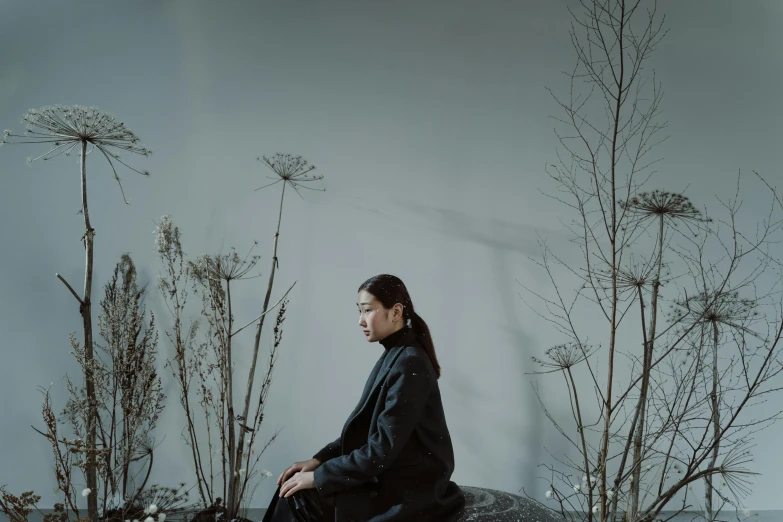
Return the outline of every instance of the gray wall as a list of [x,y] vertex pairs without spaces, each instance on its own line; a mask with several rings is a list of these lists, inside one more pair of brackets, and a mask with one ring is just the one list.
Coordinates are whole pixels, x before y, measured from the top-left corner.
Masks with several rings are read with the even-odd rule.
[[[260,465],[276,473],[337,437],[382,347],[365,342],[356,323],[355,290],[366,277],[387,271],[398,275],[407,283],[419,312],[430,324],[444,371],[440,385],[456,452],[455,482],[543,495],[545,452],[565,451],[530,392],[530,357],[565,339],[535,317],[520,299],[516,279],[542,292],[549,288],[528,256],[537,257],[536,231],[562,247],[567,237],[557,220],[565,212],[538,193],[553,188],[542,167],[556,158],[551,116],[559,113],[544,86],[563,92],[568,86],[560,73],[573,65],[565,1],[467,2],[195,2],[4,2],[0,3],[0,127],[22,130],[19,120],[27,109],[55,103],[95,105],[117,114],[155,153],[150,159],[127,158],[152,172],[149,180],[121,171],[130,206],[125,206],[105,162],[90,162],[91,214],[96,230],[97,294],[122,251],[131,251],[145,281],[154,282],[159,267],[153,246],[154,221],[169,213],[184,233],[184,248],[193,255],[235,245],[242,253],[257,239],[266,275],[278,198],[277,188],[255,192],[269,173],[254,158],[279,151],[305,155],[325,177],[326,193],[305,192],[305,201],[290,192],[283,221],[277,294],[297,279],[262,435],[285,428]],[[75,157],[28,165],[24,158],[44,152],[40,146],[5,146],[0,153],[0,326],[4,364],[0,365],[0,393],[4,398],[0,481],[15,490],[36,489],[46,506],[55,501],[48,446],[29,426],[40,426],[40,398],[34,387],[51,383],[58,409],[64,402],[63,372],[79,376],[69,354],[67,334],[81,329],[74,300],[54,276],[58,271],[79,287],[83,276],[78,170]],[[737,170],[753,168],[775,178],[781,131],[779,87],[783,78],[783,5],[778,2],[677,2],[661,1],[671,31],[652,63],[665,89],[664,109],[671,137],[657,152],[664,157],[652,186],[687,192],[701,204],[732,194]],[[754,509],[781,509],[776,482],[783,459],[777,449],[781,427],[773,427],[757,437],[755,471],[762,472],[747,503]],[[188,478],[187,450],[178,440],[183,421],[174,403],[161,421],[154,482],[171,485]],[[264,277],[247,282],[238,296],[239,323],[258,314],[266,284]],[[556,415],[567,413],[565,399],[555,378],[540,381]],[[265,506],[275,487],[271,478],[260,487],[252,505]],[[164,325],[167,319],[156,296],[149,303]],[[253,335],[249,328],[237,351],[247,353]],[[748,205],[749,224],[765,212]],[[338,376],[324,387],[324,371]],[[171,353],[162,335],[162,353]]]

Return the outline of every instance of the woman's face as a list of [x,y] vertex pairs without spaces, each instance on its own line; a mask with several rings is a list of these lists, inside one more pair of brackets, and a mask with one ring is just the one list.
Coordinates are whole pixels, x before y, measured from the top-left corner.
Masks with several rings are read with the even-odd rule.
[[359,312],[359,324],[368,342],[375,342],[381,340],[394,331],[401,321],[402,309],[402,304],[396,304],[392,309],[387,309],[371,294],[365,290],[361,290],[358,295],[357,305]]

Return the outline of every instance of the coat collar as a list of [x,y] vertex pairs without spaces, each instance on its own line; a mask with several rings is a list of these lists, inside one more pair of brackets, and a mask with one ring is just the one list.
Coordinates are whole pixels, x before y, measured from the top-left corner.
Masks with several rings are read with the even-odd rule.
[[405,328],[405,327],[389,335],[381,341],[386,351],[385,357],[383,357],[383,361],[372,386],[369,391],[365,400],[369,398],[375,390],[385,378],[394,363],[404,348],[411,345],[416,342],[416,335],[412,328]]
[[404,328],[388,336],[380,341],[384,346],[386,352],[378,361],[375,365],[381,365],[372,384],[366,387],[360,400],[361,405],[349,419],[345,425],[344,430],[349,425],[358,414],[364,410],[367,405],[370,398],[375,390],[385,378],[399,355],[404,351],[405,347],[412,345],[416,340],[416,335],[412,328]]

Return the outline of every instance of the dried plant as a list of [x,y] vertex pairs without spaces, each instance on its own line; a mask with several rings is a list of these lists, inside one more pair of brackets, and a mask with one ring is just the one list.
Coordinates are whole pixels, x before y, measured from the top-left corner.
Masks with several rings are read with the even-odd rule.
[[[661,84],[643,78],[644,65],[665,33],[655,3],[619,0],[581,0],[581,10],[574,14],[571,36],[577,57],[568,98],[554,97],[566,116],[556,119],[570,131],[555,131],[564,150],[549,173],[563,195],[551,196],[575,211],[578,217],[565,225],[572,231],[584,265],[557,255],[541,240],[542,259],[532,259],[545,271],[555,291],[552,298],[524,287],[544,303],[544,307],[528,303],[532,311],[569,339],[547,351],[548,359],[533,359],[543,367],[540,373],[562,373],[575,430],[564,427],[538,396],[546,414],[577,456],[553,455],[547,494],[567,520],[649,522],[681,498],[677,511],[688,510],[693,485],[706,483],[704,517],[712,522],[725,505],[739,506],[750,485],[750,440],[753,434],[778,419],[780,412],[745,421],[750,408],[778,389],[772,381],[782,369],[777,362],[783,330],[783,305],[774,301],[781,293],[781,255],[769,251],[778,243],[783,221],[774,217],[774,210],[783,210],[778,193],[760,177],[771,197],[770,217],[759,226],[755,238],[744,235],[737,225],[738,199],[723,205],[729,216],[717,224],[684,195],[660,190],[642,191],[657,160],[648,158],[666,124],[660,123]],[[587,348],[580,321],[595,316],[605,321],[606,346]],[[578,286],[573,299],[566,297],[558,267]],[[631,362],[628,378],[618,370],[621,356]],[[714,475],[720,475],[730,494],[713,487]],[[667,301],[674,311],[664,318],[661,313]],[[711,501],[714,493],[723,501],[717,509]],[[595,397],[594,407],[585,397]]]
[[[272,257],[267,288],[262,307],[262,314],[258,319],[247,383],[242,419],[248,418],[255,375],[256,364],[260,345],[260,341],[266,313],[268,312],[276,270],[279,265],[277,254],[286,186],[291,186],[301,198],[299,190],[303,188],[311,190],[326,190],[308,186],[310,183],[321,180],[323,176],[309,174],[316,168],[300,156],[279,153],[269,157],[258,158],[273,172],[273,182],[258,188],[256,191],[282,182],[282,187],[278,213],[278,220],[274,236]],[[243,460],[244,444],[234,444],[232,449],[236,452],[236,458],[232,457],[234,478],[229,489],[227,505],[229,516],[235,516],[241,502],[239,480],[239,471]],[[251,434],[256,428],[255,423],[251,428]],[[245,437],[240,433],[240,440]]]
[[76,503],[76,488],[71,474],[74,467],[83,466],[84,461],[81,456],[84,451],[84,444],[82,439],[70,440],[58,434],[58,421],[52,407],[50,390],[39,386],[39,390],[43,396],[42,413],[46,429],[45,433],[34,427],[32,428],[45,437],[52,447],[54,472],[57,483],[57,491],[63,494],[64,500],[62,504],[55,504],[55,513],[63,522],[69,519],[69,513],[73,511],[77,520],[81,518]]
[[[233,483],[237,489],[235,503],[226,502],[223,508],[228,519],[238,516],[241,503],[247,500],[249,479],[260,475],[253,470],[260,456],[277,435],[272,436],[253,461],[255,437],[263,419],[263,410],[281,338],[286,299],[293,286],[272,306],[267,305],[261,315],[240,327],[235,327],[232,296],[233,282],[258,277],[250,275],[260,257],[250,254],[241,257],[233,248],[228,254],[200,255],[194,261],[187,260],[182,248],[180,232],[168,216],[164,216],[155,231],[158,254],[164,266],[158,285],[165,303],[173,318],[173,330],[166,333],[175,348],[175,356],[166,363],[177,382],[186,419],[184,440],[189,445],[199,494],[204,508],[211,509],[224,498],[230,498],[229,493]],[[268,367],[258,396],[255,414],[252,420],[234,412],[234,385],[233,338],[247,327],[257,322],[276,307],[279,311]],[[201,299],[201,321],[192,321],[186,332],[183,326],[189,286]],[[200,436],[196,404],[201,409],[206,435]],[[201,342],[199,329],[202,323],[206,325]],[[260,477],[272,476],[269,472],[261,470]],[[244,452],[237,453],[237,446],[243,446]]]
[[[29,110],[22,120],[26,127],[25,134],[16,134],[9,131],[4,132],[3,143],[45,144],[50,148],[47,152],[30,160],[48,160],[63,154],[69,156],[75,149],[79,155],[81,175],[81,212],[84,218],[85,232],[82,237],[86,254],[85,279],[83,296],[79,296],[62,276],[56,274],[77,300],[82,317],[84,342],[86,400],[89,408],[86,445],[89,449],[85,468],[87,485],[92,491],[96,491],[97,467],[95,448],[97,432],[98,407],[95,396],[94,377],[92,373],[93,341],[91,306],[94,243],[95,231],[91,223],[88,208],[86,160],[88,155],[96,150],[107,160],[122,192],[122,187],[114,162],[124,165],[139,174],[148,175],[129,166],[120,157],[116,150],[147,156],[151,152],[140,145],[138,137],[112,115],[93,107],[73,106],[52,106]],[[97,522],[98,507],[95,494],[88,497],[88,512],[90,520]]]
[[[103,485],[104,511],[107,499],[119,494],[126,495],[132,478],[131,464],[141,460],[147,460],[147,472],[141,490],[150,476],[153,458],[153,446],[150,436],[163,409],[165,396],[162,392],[162,382],[156,370],[158,336],[155,326],[154,314],[150,313],[149,322],[145,325],[146,312],[143,306],[146,290],[138,286],[135,266],[129,254],[124,254],[116,265],[110,280],[105,286],[105,298],[100,302],[101,312],[98,317],[99,332],[106,344],[99,347],[106,357],[95,357],[96,395],[99,406],[99,437],[103,451],[99,467]],[[71,393],[66,412],[75,427],[85,416],[83,404],[79,399],[80,392],[69,382]]]
[[28,516],[36,509],[40,514],[40,509],[38,509],[37,504],[40,500],[40,496],[31,491],[24,492],[18,497],[12,494],[6,490],[5,486],[0,486],[0,509],[8,518],[10,522],[28,522]]
[[[146,311],[143,306],[145,290],[137,285],[135,266],[129,254],[124,254],[116,265],[110,280],[105,286],[105,298],[100,302],[101,311],[98,317],[99,332],[106,344],[95,343],[103,354],[98,354],[91,361],[91,372],[95,377],[95,399],[98,405],[98,437],[101,444],[94,449],[98,464],[98,487],[88,489],[103,501],[98,511],[105,512],[109,501],[119,495],[124,498],[130,489],[141,490],[149,479],[154,455],[151,433],[163,408],[165,396],[162,392],[162,383],[156,368],[157,344],[158,340],[153,314],[145,326]],[[76,385],[66,376],[69,397],[63,412],[63,418],[69,422],[78,441],[83,441],[90,412],[85,389]],[[71,336],[72,353],[79,364],[87,364],[84,349],[75,337]],[[132,466],[138,461],[146,461],[147,470],[141,485],[136,484]],[[86,472],[86,459],[72,463]],[[70,449],[89,454],[87,446]],[[54,419],[48,419],[45,412],[45,420],[48,426]],[[55,469],[58,475],[64,472],[60,469]],[[82,366],[83,374],[88,370]]]
[[116,494],[111,497],[100,514],[101,520],[105,522],[123,522],[127,520],[147,521],[151,518],[152,522],[177,521],[186,521],[196,510],[198,505],[190,501],[190,491],[185,489],[184,481],[176,488],[154,485],[150,487],[137,490],[129,497]]

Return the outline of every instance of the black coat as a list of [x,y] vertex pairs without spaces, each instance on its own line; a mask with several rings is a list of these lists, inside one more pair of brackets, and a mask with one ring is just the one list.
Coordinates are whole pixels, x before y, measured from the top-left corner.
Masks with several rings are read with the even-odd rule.
[[381,341],[385,349],[370,375],[359,403],[345,424],[341,436],[313,456],[323,463],[314,471],[314,483],[321,496],[334,494],[336,522],[358,522],[427,521],[450,522],[456,519],[465,501],[463,492],[450,478],[454,468],[454,455],[433,365],[411,328],[403,328]]

